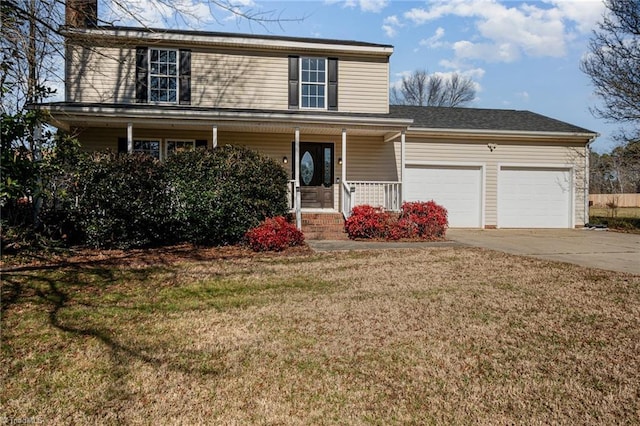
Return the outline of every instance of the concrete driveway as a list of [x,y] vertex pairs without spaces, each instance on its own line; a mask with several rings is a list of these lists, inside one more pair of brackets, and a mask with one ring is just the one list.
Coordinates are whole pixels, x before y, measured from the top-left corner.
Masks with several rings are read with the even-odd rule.
[[461,244],[486,248],[513,254],[530,256],[545,259],[571,263],[584,266],[640,275],[640,234],[628,234],[598,230],[569,229],[517,230],[488,230],[448,229],[446,238]]

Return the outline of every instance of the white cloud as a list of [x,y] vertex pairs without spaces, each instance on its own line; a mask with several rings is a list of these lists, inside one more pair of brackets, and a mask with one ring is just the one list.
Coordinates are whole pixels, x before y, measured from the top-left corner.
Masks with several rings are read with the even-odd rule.
[[[545,57],[561,57],[566,55],[568,41],[572,39],[576,33],[589,33],[603,12],[602,2],[594,0],[571,1],[555,0],[546,0],[542,3],[536,4],[500,2],[493,0],[432,0],[423,8],[414,8],[404,13],[403,17],[416,25],[420,25],[449,16],[455,16],[472,20],[477,32],[465,40],[460,40],[451,44],[458,60],[472,59],[493,62],[513,62],[522,56]],[[421,45],[439,48],[437,34],[422,41]]]
[[399,19],[398,19],[396,15],[392,15],[385,18],[383,22],[382,28],[387,36],[391,38],[395,37],[397,34],[397,29],[403,26]]
[[530,96],[528,92],[526,91],[521,91],[523,92],[519,92],[515,93],[515,96],[520,99],[526,102],[529,101]]
[[433,36],[429,37],[430,38],[420,40],[419,45],[428,47],[433,48],[438,48],[444,46],[444,42],[440,41],[445,34],[445,30],[441,27],[438,27],[435,32]]
[[[384,9],[388,5],[389,1],[387,0],[345,0],[343,7],[356,8],[360,8],[364,12],[371,12],[378,13]],[[329,0],[325,0],[325,4],[334,4],[339,3],[339,1]]]

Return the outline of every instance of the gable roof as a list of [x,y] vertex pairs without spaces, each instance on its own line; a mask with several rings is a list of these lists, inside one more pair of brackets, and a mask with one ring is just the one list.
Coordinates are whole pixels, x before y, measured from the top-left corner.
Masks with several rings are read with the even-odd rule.
[[529,111],[523,110],[484,109],[470,108],[446,107],[427,107],[400,105],[390,105],[390,117],[413,118],[412,128],[464,130],[512,131],[521,132],[556,132],[567,133],[596,134],[596,132]]

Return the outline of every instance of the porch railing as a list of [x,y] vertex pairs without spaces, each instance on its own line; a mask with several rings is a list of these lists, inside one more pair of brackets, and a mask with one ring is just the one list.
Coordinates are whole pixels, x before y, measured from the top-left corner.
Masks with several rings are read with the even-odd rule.
[[345,219],[349,218],[353,204],[352,203],[352,189],[349,183],[342,181],[342,213]]
[[353,206],[367,204],[376,207],[381,207],[388,211],[400,211],[402,201],[401,182],[389,181],[350,181],[344,186],[350,189],[349,198],[349,214]]
[[293,213],[296,209],[295,185],[295,180],[289,180],[287,186],[287,196],[289,211]]

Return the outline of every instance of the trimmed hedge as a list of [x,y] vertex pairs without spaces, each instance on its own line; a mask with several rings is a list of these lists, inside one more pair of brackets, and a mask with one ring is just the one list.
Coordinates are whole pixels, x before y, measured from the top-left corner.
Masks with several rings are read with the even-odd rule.
[[304,234],[299,230],[283,216],[273,218],[267,218],[258,226],[249,230],[245,236],[248,245],[255,251],[281,251],[287,248],[302,245],[304,242]]
[[443,240],[448,226],[447,212],[445,208],[432,201],[427,202],[409,202],[403,203],[401,213],[395,217],[382,209],[366,205],[357,206],[352,209],[352,213],[345,223],[345,229],[350,239],[355,239],[420,240]]
[[257,152],[241,147],[225,146],[211,150],[198,150],[171,156],[164,165],[171,186],[173,205],[172,217],[175,221],[175,232],[181,239],[192,243],[209,245],[234,244],[241,241],[248,229],[256,226],[265,218],[278,216],[286,214],[288,207],[286,195],[288,178],[286,172],[276,161]]
[[51,181],[51,196],[43,216],[50,225],[60,228],[57,232],[69,242],[103,248],[126,248],[154,246],[186,242],[202,245],[217,245],[234,244],[242,241],[246,232],[266,218],[287,214],[287,173],[277,162],[261,154],[242,147],[225,146],[211,150],[200,150],[178,153],[161,162],[143,154],[119,155],[108,152],[79,155],[74,161],[65,163]]

